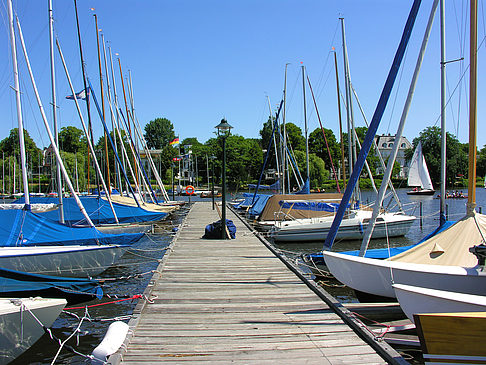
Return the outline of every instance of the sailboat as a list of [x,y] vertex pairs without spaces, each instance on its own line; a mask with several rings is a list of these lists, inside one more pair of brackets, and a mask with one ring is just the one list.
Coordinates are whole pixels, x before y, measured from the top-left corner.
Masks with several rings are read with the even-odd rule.
[[[30,210],[30,198],[26,171],[23,167],[22,172],[25,203],[23,210],[4,210],[0,212],[3,216],[2,220],[9,231],[2,237],[0,251],[0,266],[13,270],[28,272],[60,275],[67,276],[90,276],[98,274],[114,263],[126,250],[130,241],[139,240],[143,235],[132,235],[128,241],[123,242],[119,240],[121,236],[108,236],[118,240],[114,243],[102,244],[100,232],[97,232],[89,216],[84,214],[90,227],[83,231],[70,228],[62,224],[42,219]],[[86,212],[75,192],[68,174],[64,166],[49,126],[34,79],[18,18],[17,26],[26,63],[40,111],[56,157],[67,184],[74,196],[81,210]],[[14,80],[14,88],[16,96],[17,116],[19,127],[19,138],[22,166],[26,167],[20,94],[13,15],[9,1],[9,24]],[[88,239],[83,242],[83,237]]]
[[44,328],[50,328],[68,302],[64,299],[50,299],[37,297],[34,298],[0,299],[0,326],[1,330],[0,343],[0,364],[5,364],[9,363],[19,356],[35,343],[45,332]]
[[[466,215],[460,220],[444,231],[416,246],[398,255],[385,260],[375,260],[362,257],[351,257],[337,253],[329,252],[323,252],[327,266],[334,276],[341,282],[358,291],[389,297],[397,296],[392,284],[402,284],[452,292],[477,295],[483,295],[486,282],[484,259],[480,259],[481,250],[474,246],[484,241],[486,234],[486,215],[475,212],[476,140],[476,81],[477,63],[476,59],[477,39],[475,35],[477,23],[471,14],[471,20],[476,26],[471,25],[471,59],[469,145],[468,201]],[[423,304],[422,312],[433,311],[428,306],[426,301],[418,301],[417,304]]]
[[410,166],[409,170],[408,181],[408,186],[415,188],[407,192],[408,195],[433,195],[435,191],[434,191],[432,183],[425,160],[422,150],[422,142],[420,141],[417,146],[414,152]]

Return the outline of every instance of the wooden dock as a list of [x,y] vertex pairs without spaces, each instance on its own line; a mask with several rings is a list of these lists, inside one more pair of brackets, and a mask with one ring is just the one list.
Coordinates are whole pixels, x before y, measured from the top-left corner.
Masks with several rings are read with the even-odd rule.
[[231,211],[227,209],[227,218],[232,219],[237,228],[237,238],[233,240],[213,240],[201,239],[206,225],[219,219],[216,210],[212,210],[211,202],[196,202],[185,219],[145,293],[151,299],[139,302],[129,323],[131,332],[121,349],[108,360],[112,364],[204,363],[287,364],[384,364],[388,363],[403,364],[408,363],[386,343],[374,340],[370,334],[362,330],[359,322],[347,318],[348,311],[328,294],[314,284],[303,281],[302,277],[292,271],[292,265],[286,264]]

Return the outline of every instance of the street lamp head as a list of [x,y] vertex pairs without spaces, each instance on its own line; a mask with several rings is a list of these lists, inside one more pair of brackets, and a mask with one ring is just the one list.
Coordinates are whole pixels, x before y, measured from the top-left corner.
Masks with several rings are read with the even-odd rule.
[[218,133],[218,135],[228,136],[229,135],[231,130],[233,127],[223,118],[220,123],[216,126],[214,127],[217,129]]

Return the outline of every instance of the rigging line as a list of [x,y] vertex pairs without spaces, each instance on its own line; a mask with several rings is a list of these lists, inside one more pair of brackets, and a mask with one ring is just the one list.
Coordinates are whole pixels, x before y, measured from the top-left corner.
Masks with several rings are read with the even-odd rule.
[[[455,2],[453,2],[454,11],[456,23],[457,32],[459,40],[460,57],[464,59],[466,44],[467,37],[466,36],[467,21],[465,21],[467,14],[464,7],[464,3],[462,2],[461,14],[459,16],[456,6]],[[453,124],[455,127],[455,133],[458,138],[460,123],[462,92],[462,88],[459,88],[458,102],[457,107],[457,121]],[[461,74],[465,65],[462,61],[460,64],[459,74]],[[467,91],[467,87],[465,83],[464,85]],[[448,83],[448,92],[450,93]],[[461,21],[460,23],[458,20],[459,18]],[[467,95],[466,91],[465,95]],[[454,120],[454,113],[453,118]],[[451,108],[452,111],[452,105]]]
[[[453,91],[446,103],[446,108],[447,106],[451,100],[452,96],[454,95],[458,88],[462,83],[462,81],[464,77],[469,69],[470,65],[468,65],[462,74]],[[477,48],[477,53],[479,53],[479,48],[480,50],[483,44],[486,40],[486,36],[484,37],[483,37],[481,42]],[[440,112],[439,114],[433,126],[436,126],[438,122],[440,119]]]
[[[316,88],[316,94],[319,95],[323,91],[321,90],[320,92],[321,86],[321,84],[325,69],[327,68],[331,55],[332,52],[328,52],[327,57],[326,55],[326,60],[320,74],[317,79]],[[331,48],[334,43],[339,28],[340,26],[340,22],[338,18],[336,21],[336,25],[331,41]],[[333,65],[331,65],[331,70],[333,67]],[[316,98],[319,99],[319,96]]]
[[[288,111],[293,103],[295,90],[297,88],[297,84],[300,84],[300,75],[298,72],[293,86],[289,95],[288,93],[286,94],[290,96],[286,99],[286,111]],[[287,121],[286,119],[286,123],[288,123]],[[295,122],[294,124],[296,124]],[[302,124],[301,122],[300,124]]]

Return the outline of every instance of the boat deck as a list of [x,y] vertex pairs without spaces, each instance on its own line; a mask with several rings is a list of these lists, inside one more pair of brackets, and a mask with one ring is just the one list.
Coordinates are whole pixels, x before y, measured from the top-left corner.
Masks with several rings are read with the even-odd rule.
[[405,360],[384,342],[375,341],[369,334],[359,332],[359,324],[345,315],[347,310],[328,294],[314,284],[308,283],[286,263],[263,241],[258,238],[243,221],[228,209],[227,218],[233,220],[237,228],[235,240],[215,240],[201,239],[206,225],[219,219],[217,211],[212,209],[211,202],[198,202],[193,205],[145,293],[152,300],[139,302],[129,323],[131,333],[120,350],[109,358],[110,364],[207,363],[228,363],[263,364],[267,363],[346,364],[406,364]]

